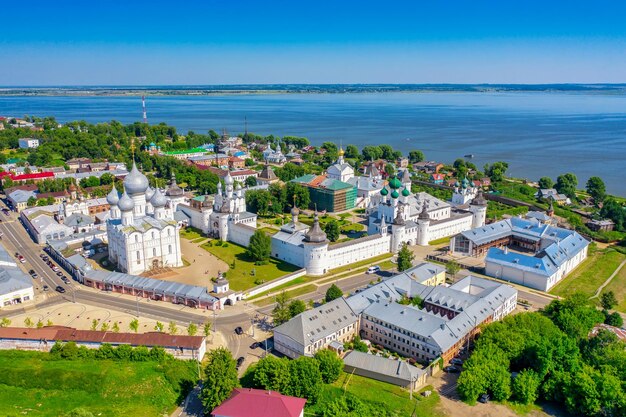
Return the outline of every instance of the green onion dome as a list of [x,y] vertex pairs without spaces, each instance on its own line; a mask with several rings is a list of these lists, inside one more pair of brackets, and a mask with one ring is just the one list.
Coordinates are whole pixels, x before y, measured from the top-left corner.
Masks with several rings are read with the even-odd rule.
[[387,188],[385,187],[383,187],[380,192],[380,194],[384,196],[388,195],[389,192]]
[[398,194],[397,190],[393,190],[392,194],[391,192],[391,197],[395,199],[399,197],[399,192]]
[[410,191],[405,187],[402,191],[402,196],[407,197],[410,195]]
[[396,177],[392,177],[394,178],[389,181],[389,186],[393,189],[395,190],[400,188],[401,186],[402,188],[402,182]]

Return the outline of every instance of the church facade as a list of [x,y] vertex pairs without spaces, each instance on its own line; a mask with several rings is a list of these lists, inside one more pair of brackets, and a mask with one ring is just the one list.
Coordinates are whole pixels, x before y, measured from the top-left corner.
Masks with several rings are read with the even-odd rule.
[[[153,268],[174,267],[183,266],[179,232],[180,227],[174,219],[171,205],[172,201],[159,189],[150,188],[147,177],[138,170],[134,163],[132,170],[124,179],[124,192],[120,195],[114,186],[106,198],[111,208],[106,225],[109,253],[109,261],[116,265],[119,270],[128,274],[140,274]],[[180,197],[181,193],[172,197]]]

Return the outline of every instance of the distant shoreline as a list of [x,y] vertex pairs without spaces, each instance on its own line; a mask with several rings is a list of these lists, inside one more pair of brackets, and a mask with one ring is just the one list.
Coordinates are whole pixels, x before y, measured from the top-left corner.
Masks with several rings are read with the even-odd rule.
[[381,93],[488,93],[519,92],[527,93],[536,92],[575,93],[617,95],[626,94],[626,84],[535,84],[531,85],[517,84],[293,84],[275,85],[220,85],[160,86],[14,86],[0,87],[0,96],[83,96],[87,97],[116,96],[182,96],[247,95],[289,94],[348,94]]

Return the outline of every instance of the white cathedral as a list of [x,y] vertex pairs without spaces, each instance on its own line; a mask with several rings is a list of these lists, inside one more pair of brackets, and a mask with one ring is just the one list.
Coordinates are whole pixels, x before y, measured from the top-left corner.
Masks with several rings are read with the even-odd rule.
[[109,253],[109,261],[116,265],[120,271],[130,274],[138,274],[154,268],[171,267],[179,267],[183,265],[181,251],[179,231],[180,227],[174,219],[174,210],[183,199],[183,191],[176,185],[175,178],[166,193],[158,188],[154,189],[150,187],[147,177],[138,170],[135,163],[123,182],[124,190],[121,197],[114,186],[107,196],[107,201],[110,206],[110,214],[106,224]]

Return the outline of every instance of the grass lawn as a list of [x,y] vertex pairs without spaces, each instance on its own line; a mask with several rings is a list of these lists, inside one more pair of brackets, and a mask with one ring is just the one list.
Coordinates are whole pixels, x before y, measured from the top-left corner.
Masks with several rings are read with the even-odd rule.
[[[559,284],[550,291],[553,295],[566,296],[578,291],[583,293],[590,297],[615,270],[626,257],[625,255],[613,250],[598,251],[593,255],[589,256],[584,262]],[[619,278],[615,276],[614,280]]]
[[423,388],[432,390],[432,395],[426,398],[418,394],[414,395],[411,401],[409,397],[409,392],[397,386],[367,378],[356,375],[350,375],[343,372],[339,379],[331,385],[325,385],[317,403],[306,407],[304,415],[321,415],[327,404],[344,395],[344,390],[358,398],[364,402],[374,406],[374,409],[385,409],[393,416],[404,417],[410,416],[423,417],[433,417],[443,415],[443,411],[439,408],[439,395],[430,387]]
[[97,416],[161,416],[170,414],[183,397],[180,387],[193,381],[195,368],[182,361],[173,361],[161,364],[156,362],[133,362],[89,359],[67,360],[53,360],[49,353],[4,350],[0,352],[0,408],[2,416],[64,416],[76,408],[82,408]]
[[[208,244],[218,242],[214,240],[200,246],[201,247],[227,263],[230,267],[226,273],[226,277],[229,281],[231,289],[237,291],[245,290],[258,285],[254,282],[260,280],[267,282],[301,269],[294,265],[272,258],[264,265],[257,265],[247,257],[245,248],[230,242],[221,246],[213,245]],[[251,275],[252,270],[255,270],[255,275]],[[232,263],[235,262],[234,269]]]
[[286,283],[278,286],[272,289],[258,294],[252,297],[247,298],[247,300],[252,300],[257,299],[263,297],[267,295],[271,292],[275,292],[298,285],[304,284],[312,281],[317,278],[310,276],[302,276]]
[[613,291],[618,301],[618,306],[617,304],[616,309],[626,314],[626,264],[605,288],[602,292]]
[[434,240],[433,240],[427,243],[430,245],[433,246],[444,244],[449,244],[450,242],[450,237],[446,237]]
[[188,240],[195,240],[205,236],[202,235],[202,231],[198,229],[193,227],[187,227],[180,230],[180,236]]
[[[289,291],[285,292],[288,298],[292,299],[302,295],[310,293],[315,291],[317,287],[312,284],[311,284]],[[255,302],[254,304],[260,307],[269,305],[275,303],[274,297],[269,297],[262,300]],[[271,292],[274,294],[276,294],[281,291],[274,288]]]

